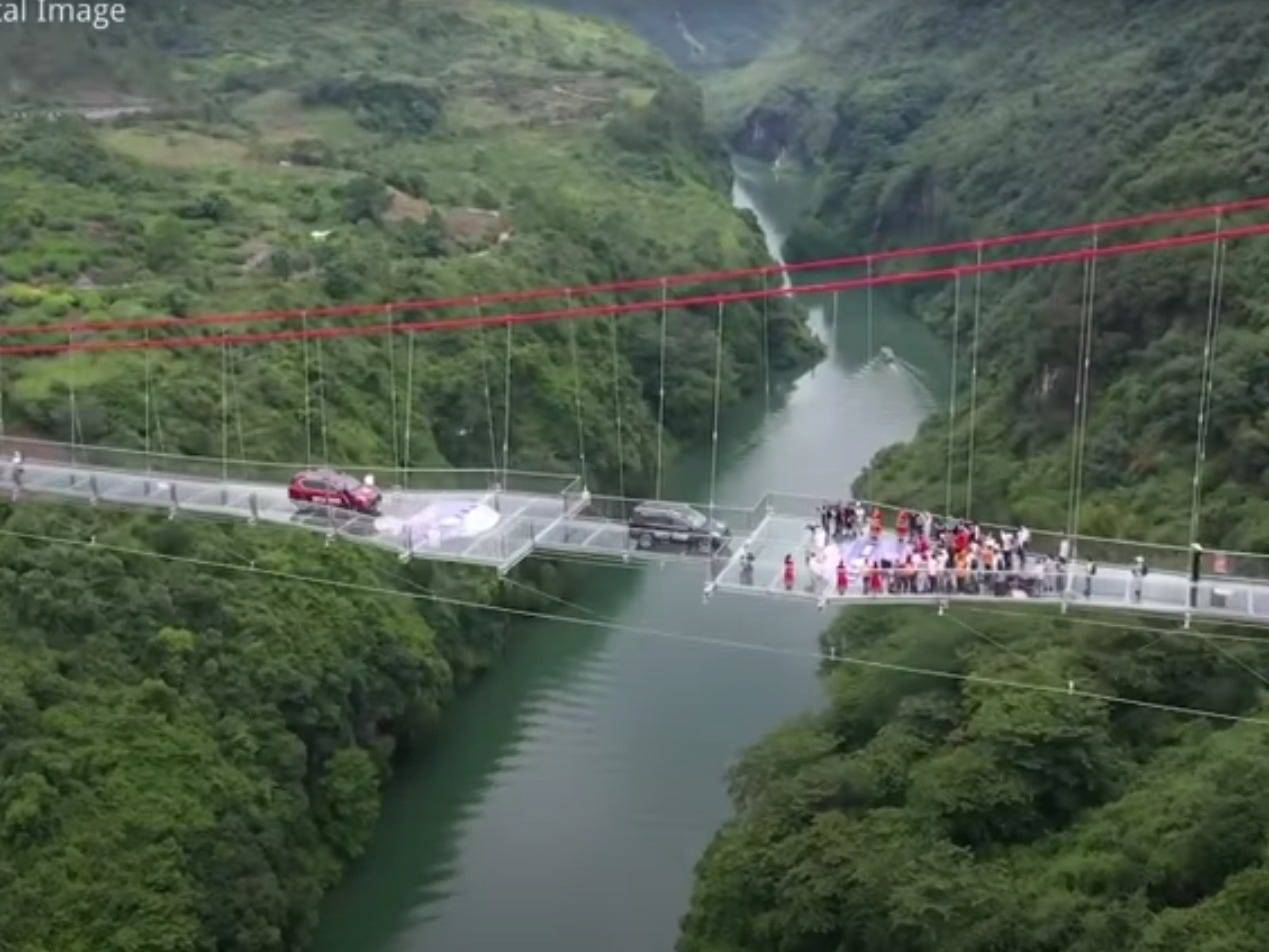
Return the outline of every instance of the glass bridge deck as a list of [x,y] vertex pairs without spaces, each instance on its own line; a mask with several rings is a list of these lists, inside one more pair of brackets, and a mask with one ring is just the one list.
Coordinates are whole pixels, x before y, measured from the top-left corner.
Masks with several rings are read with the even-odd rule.
[[[289,526],[389,550],[400,556],[490,567],[504,573],[532,555],[632,562],[668,562],[699,575],[706,594],[777,598],[825,607],[865,603],[937,605],[963,601],[1018,601],[1269,624],[1269,559],[1257,555],[1213,552],[1204,554],[1205,570],[1196,586],[1188,578],[1189,553],[1181,548],[1085,538],[1077,540],[1078,557],[1062,570],[1050,556],[1058,551],[1059,536],[1034,532],[1032,557],[1025,572],[986,580],[966,590],[885,585],[879,595],[864,590],[864,566],[874,558],[893,558],[900,543],[888,533],[878,540],[844,539],[817,564],[809,541],[816,499],[771,494],[751,508],[714,507],[712,513],[731,527],[731,543],[715,555],[636,546],[626,525],[632,501],[589,495],[570,476],[482,471],[371,470],[384,494],[379,513],[373,516],[327,507],[298,509],[285,488],[295,466],[145,455],[129,451],[78,447],[71,461],[64,445],[9,439],[0,442],[0,491],[14,499],[50,497],[86,503],[151,510],[168,514]],[[1150,571],[1141,578],[1130,569],[1137,554],[1149,555]],[[835,572],[839,557],[847,562],[849,583],[839,592]],[[785,584],[784,558],[794,556],[794,584]]]
[[[717,565],[707,592],[785,599],[812,603],[821,608],[858,603],[939,605],[954,602],[1025,602],[1159,614],[1269,623],[1269,580],[1206,572],[1194,586],[1184,566],[1189,555],[1178,549],[1153,546],[1139,546],[1107,540],[1084,540],[1077,549],[1096,559],[1077,558],[1063,568],[1057,563],[1058,537],[1040,532],[1034,542],[1032,556],[1023,570],[982,575],[977,583],[960,588],[953,579],[931,579],[922,573],[902,584],[900,571],[882,572],[880,594],[865,588],[872,561],[900,562],[901,542],[890,532],[877,539],[841,537],[817,560],[810,541],[813,528],[805,515],[791,515],[770,507],[747,538],[733,546],[725,561]],[[1138,576],[1131,568],[1137,553],[1151,557],[1146,575]],[[847,586],[839,590],[835,568],[840,560],[847,564]],[[794,558],[794,575],[791,586],[785,579],[785,556]],[[1222,553],[1205,553],[1205,563],[1220,565]],[[1258,570],[1254,557],[1243,557],[1242,564]]]

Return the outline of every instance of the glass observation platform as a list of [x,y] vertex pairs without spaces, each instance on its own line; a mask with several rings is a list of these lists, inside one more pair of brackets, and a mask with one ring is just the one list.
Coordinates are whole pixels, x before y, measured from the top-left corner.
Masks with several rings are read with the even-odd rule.
[[[1007,572],[960,574],[906,561],[915,546],[886,530],[879,535],[815,533],[821,499],[773,493],[748,508],[696,505],[699,510],[726,523],[731,541],[714,554],[676,547],[640,547],[627,526],[635,500],[591,495],[575,476],[495,470],[342,469],[378,487],[383,497],[375,514],[291,500],[287,486],[303,465],[199,458],[9,438],[0,440],[0,491],[16,502],[32,497],[157,511],[171,518],[196,517],[288,526],[389,550],[405,561],[414,558],[490,567],[504,574],[532,555],[629,562],[667,562],[699,574],[705,594],[775,598],[825,607],[855,604],[925,604],[941,607],[956,601],[1009,601],[1238,621],[1269,625],[1269,556],[1204,550],[1197,582],[1191,579],[1192,553],[1187,548],[1085,537],[1068,540],[1070,559],[1060,563],[1060,535],[1034,531],[1026,563]],[[888,526],[896,524],[894,507],[881,507]]]

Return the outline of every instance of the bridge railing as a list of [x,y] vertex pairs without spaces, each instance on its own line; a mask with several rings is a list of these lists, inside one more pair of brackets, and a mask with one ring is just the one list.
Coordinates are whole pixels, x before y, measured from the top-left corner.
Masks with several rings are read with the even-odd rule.
[[[711,508],[707,503],[680,503],[676,500],[666,500],[667,504],[689,505],[704,516],[712,515],[715,520],[723,522],[731,532],[734,538],[742,538],[752,532],[761,520],[763,512],[760,506],[743,507],[728,505],[716,505]],[[652,500],[608,495],[592,495],[582,517],[595,518],[622,523],[629,522],[636,506]]]
[[[570,474],[549,473],[528,471],[491,471],[464,470],[452,472],[479,473],[484,474],[490,486],[500,488],[503,492],[515,494],[557,496],[580,493],[580,478]],[[420,481],[426,480],[428,474],[420,472],[418,477]]]
[[[626,524],[640,499],[586,495],[578,477],[566,474],[484,469],[409,468],[340,464],[332,466],[358,478],[371,474],[382,491],[455,492],[491,495],[493,504],[505,512],[515,509],[515,496],[549,496],[560,500],[560,513]],[[125,448],[85,445],[10,436],[0,439],[0,459],[7,461],[16,451],[31,462],[55,463],[84,473],[85,482],[93,470],[176,476],[212,484],[252,482],[284,487],[296,472],[318,466],[307,464],[201,457]],[[746,540],[762,529],[758,539],[765,547],[798,549],[811,537],[806,527],[818,523],[818,508],[830,500],[810,495],[772,492],[752,506],[714,505],[713,516],[728,524],[737,542]],[[1142,556],[1150,573],[1190,574],[1192,553],[1185,546],[1109,539],[1083,535],[1071,539],[1071,561],[1091,561],[1106,565],[1132,566]],[[1269,554],[1205,549],[1200,559],[1201,580],[1228,585],[1244,580],[1269,580]],[[1036,554],[1057,556],[1064,537],[1061,533],[1032,529],[1030,550]],[[865,509],[880,508],[887,528],[894,528],[899,507],[864,501]],[[984,523],[985,528],[1015,531],[1017,527]],[[703,513],[711,511],[707,503],[692,504]]]
[[177,454],[126,448],[64,443],[30,438],[6,436],[0,440],[0,455],[7,459],[16,451],[31,462],[57,463],[87,470],[121,470],[130,472],[163,474],[198,480],[264,483],[285,486],[296,473],[306,470],[326,468],[339,470],[359,479],[371,474],[381,490],[480,492],[504,491],[517,493],[555,495],[572,486],[578,480],[571,474],[495,470],[491,469],[407,468],[349,462],[335,463],[274,462]]
[[777,596],[818,602],[933,603],[968,601],[995,602],[1066,602],[1070,607],[1136,612],[1142,615],[1194,616],[1233,621],[1269,619],[1269,585],[1246,580],[1208,579],[1192,585],[1187,574],[1168,570],[1152,571],[1141,577],[1122,565],[1092,568],[1089,562],[1075,562],[1063,567],[1051,559],[1029,561],[1025,569],[1004,571],[972,571],[895,567],[861,571],[851,565],[844,590],[836,586],[834,566],[825,566],[825,574],[816,573],[808,562],[796,560],[793,579],[787,586],[779,559],[759,558],[754,564],[736,560],[727,565],[716,580],[716,587],[726,591]]

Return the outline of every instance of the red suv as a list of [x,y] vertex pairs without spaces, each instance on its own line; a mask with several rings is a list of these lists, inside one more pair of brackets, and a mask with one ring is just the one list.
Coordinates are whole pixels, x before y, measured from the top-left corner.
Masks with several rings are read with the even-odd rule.
[[314,470],[297,473],[291,480],[288,490],[288,497],[301,509],[313,507],[332,507],[370,515],[378,515],[382,494],[372,485],[360,482],[347,475],[331,470]]

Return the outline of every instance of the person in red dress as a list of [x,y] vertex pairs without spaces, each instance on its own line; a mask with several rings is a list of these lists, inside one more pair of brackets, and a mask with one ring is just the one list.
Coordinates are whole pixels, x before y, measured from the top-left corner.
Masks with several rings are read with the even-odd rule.
[[839,560],[836,571],[836,578],[837,592],[839,596],[844,595],[847,590],[849,582],[848,572],[844,560]]
[[792,590],[795,583],[795,564],[792,554],[787,554],[784,561],[783,576],[784,586],[786,590]]
[[877,561],[873,560],[870,564],[868,580],[870,592],[875,595],[881,594],[883,589],[883,582],[882,571]]

